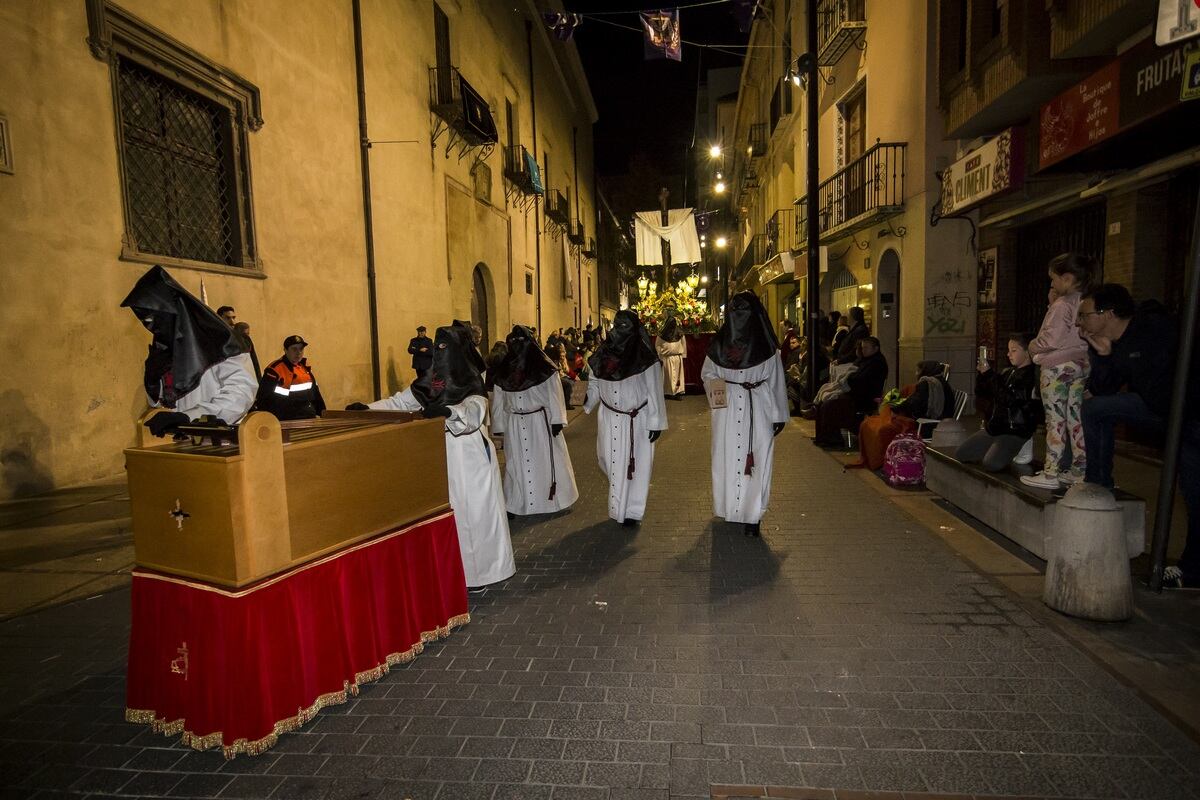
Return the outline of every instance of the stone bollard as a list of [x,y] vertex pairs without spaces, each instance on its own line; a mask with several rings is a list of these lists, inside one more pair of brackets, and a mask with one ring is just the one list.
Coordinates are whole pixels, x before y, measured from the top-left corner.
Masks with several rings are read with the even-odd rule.
[[1133,616],[1132,584],[1122,513],[1111,492],[1098,486],[1081,482],[1073,486],[1056,506],[1053,535],[1047,541],[1048,557],[1043,594],[1044,604],[1064,614],[1097,621],[1123,621]]
[[940,451],[957,448],[970,435],[961,420],[949,419],[939,421],[934,429],[929,445]]

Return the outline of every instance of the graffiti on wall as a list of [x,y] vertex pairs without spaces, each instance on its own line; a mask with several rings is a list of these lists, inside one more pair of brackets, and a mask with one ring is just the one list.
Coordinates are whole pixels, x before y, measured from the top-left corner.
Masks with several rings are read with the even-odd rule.
[[936,292],[926,297],[925,330],[926,335],[953,334],[964,334],[972,302],[970,292],[957,291],[952,294],[941,292]]

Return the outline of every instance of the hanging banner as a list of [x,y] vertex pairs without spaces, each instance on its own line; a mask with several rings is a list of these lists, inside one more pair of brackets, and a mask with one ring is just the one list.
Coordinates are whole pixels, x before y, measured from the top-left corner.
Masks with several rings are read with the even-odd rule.
[[1021,186],[1024,178],[1024,161],[1021,135],[1019,130],[1010,128],[953,164],[942,173],[942,216],[949,216],[966,210],[985,200]]
[[660,9],[640,12],[640,17],[644,32],[644,58],[649,59],[669,59],[681,62],[681,42],[679,10]]
[[544,12],[542,16],[545,23],[555,38],[561,42],[571,41],[575,30],[582,22],[582,15],[574,13],[552,12]]
[[757,5],[757,0],[732,0],[732,4],[731,13],[735,19],[740,33],[745,34],[750,32],[753,22]]

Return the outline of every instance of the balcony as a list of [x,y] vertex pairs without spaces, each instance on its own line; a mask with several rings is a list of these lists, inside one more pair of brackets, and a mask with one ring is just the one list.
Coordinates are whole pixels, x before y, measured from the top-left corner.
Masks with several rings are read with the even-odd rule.
[[741,176],[741,181],[739,189],[739,194],[745,194],[759,187],[757,175],[753,167],[747,164]]
[[587,243],[582,252],[582,256],[586,259],[595,260],[597,255],[596,239],[589,237]]
[[579,248],[586,242],[586,232],[582,221],[577,220],[568,224],[568,240],[571,244]]
[[866,30],[865,11],[865,0],[819,0],[817,11],[818,54],[817,61],[819,66],[830,67],[835,65],[860,35],[864,35]]
[[[877,143],[860,157],[820,184],[818,192],[819,240],[823,245],[855,231],[866,228],[903,211],[906,143]],[[806,249],[808,233],[807,197],[796,200],[795,243],[798,250]]]
[[451,132],[451,141],[447,147],[447,153],[457,138],[463,148],[493,146],[498,140],[497,130],[489,107],[484,99],[461,75],[456,67],[431,67],[429,73],[430,87],[430,108],[445,126],[435,131],[435,139],[447,127]]
[[752,236],[747,242],[746,247],[731,276],[731,281],[741,281],[747,278],[755,267],[764,264],[768,259],[769,239],[766,233]]
[[545,211],[546,217],[561,229],[566,229],[570,222],[570,209],[566,197],[559,190],[547,190]]
[[508,181],[522,194],[527,196],[540,194],[544,192],[541,182],[538,166],[526,149],[521,145],[511,145],[503,149],[503,177]]
[[767,123],[757,123],[750,126],[748,140],[747,155],[750,160],[761,158],[766,154],[767,146]]
[[766,230],[769,244],[767,258],[769,259],[780,253],[796,250],[798,246],[796,237],[797,233],[795,220],[796,208],[778,209],[768,222]]
[[781,122],[793,113],[793,83],[786,78],[777,81],[770,103],[770,128],[771,134],[773,137],[779,128]]

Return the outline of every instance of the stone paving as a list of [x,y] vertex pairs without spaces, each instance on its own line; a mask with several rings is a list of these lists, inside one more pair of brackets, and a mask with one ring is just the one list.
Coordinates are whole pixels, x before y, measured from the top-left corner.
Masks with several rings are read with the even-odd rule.
[[671,429],[659,443],[648,518],[636,532],[605,519],[605,486],[594,461],[594,422],[582,418],[566,432],[583,494],[571,512],[514,523],[518,576],[472,599],[472,623],[343,705],[331,708],[263,756],[226,761],[216,752],[197,753],[121,720],[129,593],[123,590],[0,624],[0,674],[6,687],[27,687],[26,697],[0,707],[0,797],[117,796],[653,800],[711,797],[713,784],[1089,798],[1194,798],[1200,781],[1200,749],[1081,652],[1023,611],[1016,599],[962,562],[929,532],[853,475],[845,475],[793,425],[778,438],[774,497],[759,540],[712,518],[709,496],[708,422],[702,398],[670,404]]

